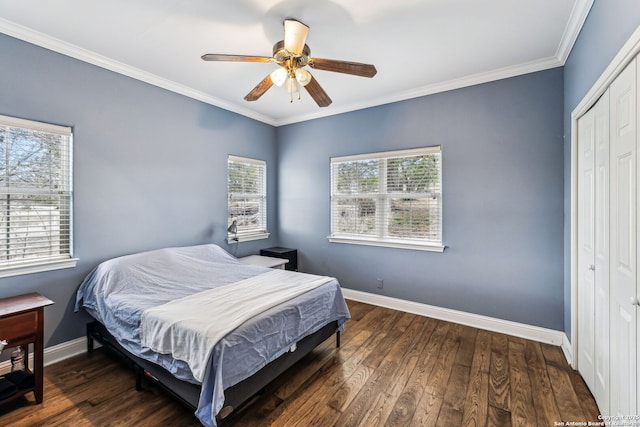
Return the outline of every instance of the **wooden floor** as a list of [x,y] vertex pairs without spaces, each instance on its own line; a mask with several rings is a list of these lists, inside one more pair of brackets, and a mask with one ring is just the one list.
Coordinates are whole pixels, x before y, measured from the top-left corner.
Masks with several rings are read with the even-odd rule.
[[[353,319],[347,323],[340,349],[334,349],[334,340],[328,340],[272,384],[249,405],[226,420],[226,426],[545,426],[552,426],[561,421],[597,421],[598,409],[582,378],[569,367],[559,347],[544,344],[360,303],[348,301]],[[43,405],[35,405],[32,398],[19,401],[17,405],[0,407],[0,426],[198,426],[198,421],[189,410],[177,403],[153,385],[146,384],[143,392],[135,392],[133,371],[101,349],[91,354],[83,355],[45,368],[45,396]]]

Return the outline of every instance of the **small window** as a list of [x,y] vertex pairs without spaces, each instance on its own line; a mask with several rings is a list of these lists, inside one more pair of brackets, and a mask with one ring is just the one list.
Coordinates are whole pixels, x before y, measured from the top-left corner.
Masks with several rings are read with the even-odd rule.
[[436,251],[442,252],[444,248],[442,242],[441,153],[440,146],[415,149],[331,158],[331,230],[330,241],[334,242],[372,245]]
[[237,233],[228,232],[228,241],[244,241],[268,238],[267,227],[266,170],[266,162],[259,160],[234,156],[229,156],[228,161],[228,227],[236,221]]
[[77,260],[73,258],[72,238],[73,234],[72,207],[72,128],[4,116],[0,116],[0,277],[71,267],[75,266]]

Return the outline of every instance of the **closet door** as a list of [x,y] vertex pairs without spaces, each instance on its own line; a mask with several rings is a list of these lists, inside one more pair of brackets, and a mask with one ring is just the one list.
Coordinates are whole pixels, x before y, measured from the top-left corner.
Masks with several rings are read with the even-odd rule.
[[610,336],[609,321],[610,288],[609,283],[609,261],[610,257],[609,244],[609,229],[610,225],[609,210],[610,203],[609,192],[610,183],[609,170],[610,166],[609,147],[610,143],[609,114],[609,91],[607,90],[603,95],[594,108],[595,138],[595,209],[594,216],[595,242],[594,246],[595,276],[595,287],[594,308],[595,312],[594,349],[594,388],[591,389],[601,412],[609,415],[609,380],[610,376],[609,341]]
[[592,108],[578,120],[578,171],[579,175],[578,184],[579,203],[578,214],[578,248],[578,272],[577,276],[578,284],[578,368],[586,383],[593,393],[595,389],[595,257],[595,219],[596,205],[595,182],[595,108]]
[[609,93],[607,90],[593,108],[578,120],[578,132],[579,172],[578,187],[580,204],[578,210],[579,249],[578,256],[578,308],[579,312],[578,339],[578,368],[596,400],[602,413],[608,413],[609,403],[609,196]]
[[636,315],[636,290],[637,268],[636,241],[637,235],[636,162],[637,150],[636,146],[637,132],[636,91],[637,81],[636,62],[634,59],[610,86],[610,177],[611,181],[610,206],[610,283],[611,289],[610,322],[611,378],[610,411],[611,415],[623,415],[636,414],[637,370]]

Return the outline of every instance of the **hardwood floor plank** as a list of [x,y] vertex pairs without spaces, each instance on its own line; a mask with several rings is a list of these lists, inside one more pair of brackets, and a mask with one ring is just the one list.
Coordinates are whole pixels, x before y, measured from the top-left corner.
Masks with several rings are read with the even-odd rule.
[[[344,408],[339,418],[335,421],[334,425],[344,427],[358,426],[368,417],[375,419],[374,424],[365,423],[361,425],[377,425],[381,419],[386,419],[386,416],[382,416],[385,406],[388,405],[387,400],[391,400],[391,406],[396,400],[385,391],[392,380],[392,376],[397,370],[397,363],[385,360],[361,389],[348,406]],[[376,413],[369,413],[375,411]]]
[[470,370],[469,381],[463,411],[463,425],[468,426],[483,426],[487,423],[488,409],[489,377],[489,372],[491,356],[491,349],[492,333],[485,331],[479,331],[477,336],[473,362]]
[[[350,352],[347,358],[341,348],[336,353],[339,357],[334,360],[329,370],[312,382],[310,387],[304,389],[292,400],[287,400],[277,408],[281,413],[273,425],[276,426],[280,425],[285,426],[287,422],[281,423],[286,419],[299,419],[309,420],[319,413],[333,416],[337,416],[335,409],[329,407],[327,403],[335,394],[345,382],[372,353],[378,351],[382,342],[391,331],[398,320],[402,318],[404,313],[397,312],[392,310],[376,307],[375,311],[381,313],[380,322],[377,329],[378,333],[369,335],[371,337],[357,349],[358,351]],[[323,394],[308,392],[316,387],[322,388]],[[363,332],[370,333],[366,324]],[[291,415],[297,413],[297,418]],[[345,347],[351,344],[347,343]]]
[[444,395],[443,403],[444,407],[450,408],[451,410],[459,412],[462,414],[466,397],[467,389],[469,383],[471,367],[458,364],[453,364],[452,371]]
[[[334,357],[336,350],[334,340],[326,340],[311,353],[278,378],[272,384],[273,393],[282,400],[286,399],[294,393],[305,383],[310,379],[313,374],[319,370]],[[346,344],[348,340],[343,340],[342,345]],[[345,338],[351,338],[351,334]]]
[[461,328],[459,337],[460,341],[459,349],[454,363],[471,368],[475,350],[475,344],[479,330],[468,326],[460,325]]
[[558,369],[556,366],[550,365],[546,367],[550,377],[554,378],[554,382],[552,384],[553,393],[555,397],[560,415],[564,421],[573,421],[586,419],[586,415],[584,413],[577,397],[568,373],[562,369]]
[[575,393],[585,415],[586,421],[598,422],[598,417],[601,413],[595,401],[591,392],[584,381],[584,380],[576,370],[569,373],[569,374]]
[[524,351],[528,369],[530,382],[532,387],[532,397],[534,406],[536,411],[537,421],[539,425],[554,425],[554,423],[562,421],[554,396],[549,375],[542,350],[539,343],[528,341],[525,345]]
[[[398,368],[404,359],[408,358],[425,331],[430,330],[425,327],[429,319],[421,316],[412,315],[411,324],[397,340],[369,380],[360,389],[349,406],[341,409],[342,414],[335,424],[342,426],[356,426],[365,418],[372,415],[375,419],[381,417],[381,413],[373,414],[366,413],[370,406],[379,407],[382,411],[390,396],[387,392],[390,384],[403,383],[407,381],[398,378],[402,371]],[[380,407],[376,400],[383,403]]]
[[420,400],[425,389],[425,383],[429,376],[440,351],[442,344],[446,338],[450,325],[446,322],[439,322],[435,330],[431,336],[427,345],[407,384],[398,398],[390,414],[385,423],[388,426],[406,426],[413,417],[417,405]]
[[378,367],[389,351],[401,340],[404,333],[415,318],[417,316],[409,313],[403,313],[397,320],[379,343],[378,350],[369,354],[363,362],[363,364],[374,369]]
[[446,389],[453,366],[453,362],[458,351],[460,341],[459,338],[460,325],[451,324],[449,331],[441,347],[440,352],[431,371],[426,383],[426,391],[438,397],[444,397]]
[[440,321],[433,319],[427,319],[423,327],[412,343],[410,347],[403,356],[398,365],[398,370],[395,374],[393,379],[386,388],[386,392],[395,398],[399,397],[411,377],[413,372],[420,361],[427,345],[431,340],[432,335]]
[[528,369],[524,354],[524,346],[527,342],[523,340],[512,340],[510,337],[508,341],[509,352],[511,409],[511,420],[513,425],[518,426],[536,426],[536,413],[533,405],[532,390],[528,373]]
[[[581,421],[597,420],[598,412],[594,400],[580,376],[568,365],[560,348],[548,345],[370,305],[348,301],[354,319],[347,323],[340,350],[335,348],[335,339],[329,339],[291,369],[267,386],[264,393],[226,419],[223,427],[318,426],[352,427],[401,426],[442,426],[451,427],[477,425],[492,427],[541,425],[554,415],[552,399],[562,420]],[[36,405],[31,394],[8,405],[0,406],[0,425],[13,427],[70,425],[95,427],[112,426],[198,426],[199,422],[192,413],[153,384],[145,382],[143,392],[136,391],[133,371],[102,348],[91,353],[75,357],[45,368],[45,397],[43,403]]]
[[510,392],[509,373],[508,346],[508,339],[507,335],[495,333],[492,337],[489,376],[489,390],[488,401],[489,405],[507,411],[510,407]]
[[501,408],[489,405],[488,409],[488,413],[487,426],[512,427],[511,418],[511,413]]
[[[420,323],[421,327],[401,359],[398,363],[390,378],[380,378],[377,388],[378,392],[375,390],[371,393],[376,396],[373,402],[356,402],[363,407],[370,406],[370,409],[366,410],[362,416],[362,421],[357,425],[364,426],[368,426],[381,425],[389,417],[398,398],[404,389],[410,378],[438,322],[435,319],[421,318],[426,320]],[[354,417],[358,415],[347,411],[345,417]],[[365,399],[365,396],[358,396],[359,399]],[[393,362],[396,359],[392,357],[389,362]],[[393,352],[389,354],[393,357]]]
[[[425,392],[421,396],[410,422],[406,425],[417,427],[430,426],[436,425],[439,419],[443,398],[435,395],[429,392]],[[443,418],[444,425],[456,425],[454,424],[450,424],[451,420],[444,420]]]

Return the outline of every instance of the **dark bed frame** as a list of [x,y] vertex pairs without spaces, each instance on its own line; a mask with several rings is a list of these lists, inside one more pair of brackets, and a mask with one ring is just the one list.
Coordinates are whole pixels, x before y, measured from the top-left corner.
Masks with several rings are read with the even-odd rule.
[[[87,323],[87,338],[88,352],[92,352],[94,348],[94,340],[114,353],[123,360],[135,370],[135,378],[136,390],[142,390],[142,380],[145,376],[179,401],[195,411],[198,405],[201,386],[177,379],[171,373],[154,363],[141,358],[131,353],[121,346],[104,325],[97,321]],[[340,348],[340,333],[337,322],[333,321],[316,332],[300,340],[295,351],[286,353],[268,364],[250,377],[224,390],[225,400],[223,408],[216,417],[220,420],[224,419],[243,404],[262,391],[264,387],[335,333],[336,337],[336,347]]]

